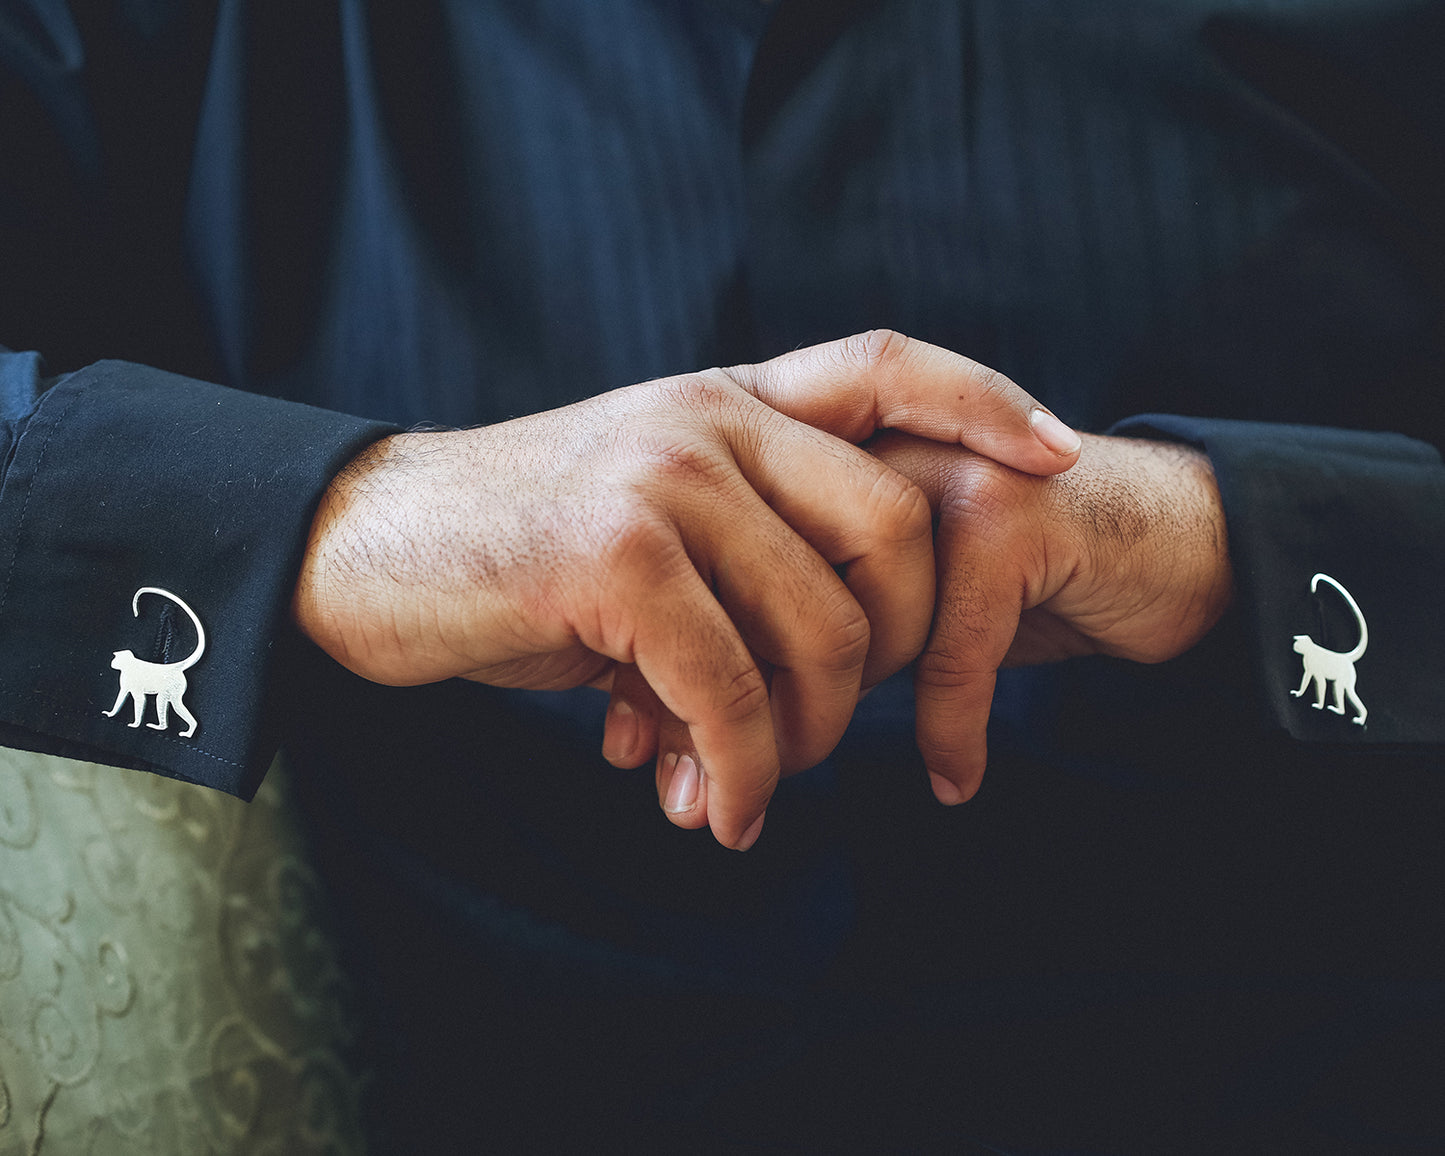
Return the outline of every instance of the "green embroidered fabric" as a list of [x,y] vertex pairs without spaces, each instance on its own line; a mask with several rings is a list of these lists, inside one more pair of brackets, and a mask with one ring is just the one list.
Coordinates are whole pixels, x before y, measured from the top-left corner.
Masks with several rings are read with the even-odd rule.
[[253,803],[156,776],[0,749],[0,1156],[54,1153],[69,1156],[350,1155],[365,1150],[359,1122],[364,1076],[354,1062],[356,1026],[326,922],[324,898],[288,808],[283,767],[274,768]]

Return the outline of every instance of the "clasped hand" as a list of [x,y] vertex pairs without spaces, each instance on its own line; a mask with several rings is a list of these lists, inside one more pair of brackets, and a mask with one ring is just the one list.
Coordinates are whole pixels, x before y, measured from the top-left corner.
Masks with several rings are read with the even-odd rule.
[[[604,753],[620,767],[657,757],[658,793],[675,824],[710,827],[723,845],[745,849],[755,841],[779,774],[819,762],[839,740],[861,692],[921,654],[919,736],[940,799],[953,802],[971,792],[982,772],[981,728],[998,659],[1028,657],[1036,635],[1042,649],[1086,650],[1091,628],[1027,627],[1012,652],[1012,623],[978,633],[1004,586],[1003,611],[1056,601],[1070,581],[1009,590],[1009,578],[981,584],[970,554],[988,546],[976,526],[1007,522],[1002,504],[960,500],[953,478],[986,469],[1028,487],[1075,464],[1078,440],[1014,383],[963,357],[886,332],[874,332],[752,365],[692,374],[620,389],[571,406],[476,430],[398,434],[370,447],[333,481],[315,517],[291,609],[301,630],[344,666],[374,681],[405,686],[459,676],[495,685],[547,689],[592,685],[612,689]],[[959,703],[967,708],[958,728],[946,716]],[[881,430],[895,430],[872,447],[859,446]]]

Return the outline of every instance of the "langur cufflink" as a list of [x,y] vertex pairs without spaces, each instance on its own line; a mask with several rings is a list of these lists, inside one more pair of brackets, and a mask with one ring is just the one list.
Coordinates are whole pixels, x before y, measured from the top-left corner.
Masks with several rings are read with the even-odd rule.
[[167,730],[169,711],[173,711],[189,725],[179,735],[189,739],[195,732],[199,723],[183,703],[187,682],[184,672],[201,659],[206,643],[205,633],[197,614],[178,596],[160,588],[144,587],[137,590],[132,601],[133,615],[139,618],[139,599],[144,594],[153,594],[168,599],[183,610],[193,623],[197,636],[196,648],[186,659],[177,662],[158,663],[140,659],[129,650],[115,651],[111,666],[119,672],[119,693],[114,706],[103,714],[112,718],[120,711],[127,698],[133,699],[134,719],[128,725],[134,729],[142,724],[147,696],[155,696],[158,721],[146,724],[150,729]]
[[1312,577],[1310,588],[1312,593],[1317,592],[1320,583],[1325,582],[1341,595],[1352,611],[1358,628],[1359,639],[1354,648],[1347,652],[1330,651],[1307,635],[1294,635],[1293,650],[1302,656],[1303,676],[1299,688],[1289,692],[1296,697],[1304,696],[1311,682],[1315,682],[1315,700],[1312,705],[1316,710],[1324,707],[1328,682],[1334,684],[1333,702],[1328,709],[1333,713],[1345,715],[1345,697],[1358,712],[1352,720],[1357,725],[1364,726],[1368,712],[1356,691],[1356,661],[1364,654],[1368,640],[1366,622],[1358,605],[1348,591],[1336,580],[1320,572]]

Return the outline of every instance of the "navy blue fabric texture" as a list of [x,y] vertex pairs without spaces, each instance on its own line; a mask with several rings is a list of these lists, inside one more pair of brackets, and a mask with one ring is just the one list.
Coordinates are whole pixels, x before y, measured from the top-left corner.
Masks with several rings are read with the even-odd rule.
[[[245,794],[277,740],[290,747],[318,849],[345,911],[377,1036],[382,1150],[567,1149],[611,1135],[639,1150],[1378,1151],[1439,1144],[1441,825],[1445,391],[1445,5],[1421,0],[778,0],[355,0],[293,5],[20,0],[0,6],[0,344],[0,446],[0,741],[158,770]],[[913,747],[906,679],[874,692],[833,760],[782,785],[759,846],[739,858],[659,818],[650,775],[617,774],[599,760],[600,702],[455,684],[398,690],[363,684],[288,636],[282,620],[299,548],[324,482],[365,442],[401,425],[491,423],[662,374],[752,360],[871,326],[891,326],[992,364],[1079,427],[1187,440],[1208,450],[1220,477],[1238,575],[1239,605],[1201,647],[1156,670],[1096,660],[1001,678],[985,790],[965,809],[936,808]],[[211,646],[187,693],[201,725],[193,742],[109,719],[112,650],[189,646],[185,619],[135,620],[129,600],[142,584],[174,589],[203,615]],[[1298,699],[1297,633],[1347,650],[1354,621],[1309,581],[1319,571],[1351,589],[1371,627],[1357,676],[1368,727]]]
[[[290,595],[316,503],[331,478],[357,451],[390,427],[181,378],[134,364],[103,362],[48,384],[36,403],[14,426],[0,478],[0,667],[0,736],[13,744],[154,771],[250,797],[275,754],[285,709],[276,668],[295,644],[286,628]],[[181,661],[198,643],[192,626],[162,597],[132,604],[136,590],[164,588],[194,607],[206,632],[204,652],[190,674],[183,701],[201,723],[194,737],[134,726],[130,701],[111,718],[120,679],[111,666],[111,652],[125,650],[158,663]],[[0,362],[14,362],[10,381],[37,367],[34,359],[0,353]],[[144,717],[155,722],[153,701]]]

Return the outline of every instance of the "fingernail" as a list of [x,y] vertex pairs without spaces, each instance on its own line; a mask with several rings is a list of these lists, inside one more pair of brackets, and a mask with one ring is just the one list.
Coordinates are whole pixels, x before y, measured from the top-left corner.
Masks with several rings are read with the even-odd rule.
[[618,699],[612,705],[605,725],[602,752],[605,759],[612,761],[628,757],[636,746],[638,737],[638,722],[635,711],[626,700]]
[[675,764],[665,803],[665,809],[670,813],[679,813],[689,811],[696,802],[699,785],[699,772],[693,757],[686,755],[680,757],[670,753],[664,761],[664,773],[668,771],[671,764]]
[[1061,456],[1071,455],[1079,450],[1082,444],[1079,435],[1063,423],[1054,415],[1044,408],[1035,408],[1030,415],[1030,424],[1036,438],[1052,452]]
[[752,824],[743,835],[734,848],[740,852],[744,852],[750,849],[757,840],[763,827],[767,812],[763,812]]
[[929,772],[933,792],[938,801],[949,806],[954,806],[964,801],[964,795],[954,783],[940,775]]

